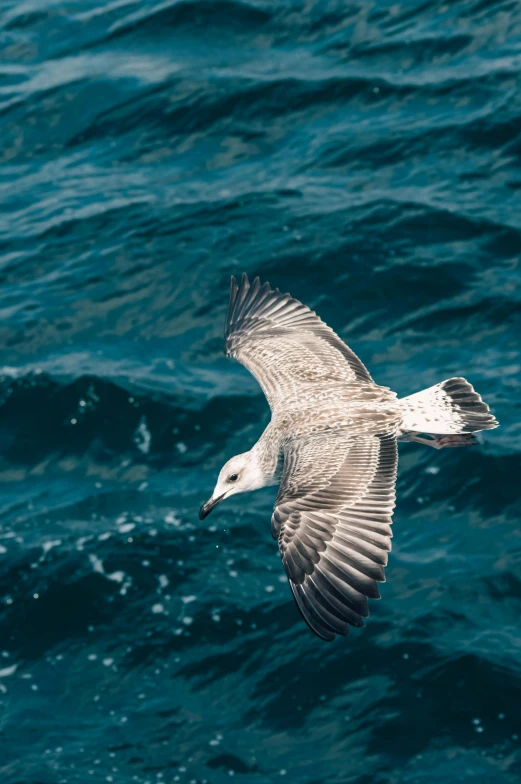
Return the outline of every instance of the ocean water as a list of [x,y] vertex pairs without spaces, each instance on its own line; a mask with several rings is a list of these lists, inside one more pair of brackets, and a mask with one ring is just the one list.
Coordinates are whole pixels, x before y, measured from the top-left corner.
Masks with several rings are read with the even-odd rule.
[[[212,0],[4,0],[0,7],[0,776],[2,784],[206,784],[238,783],[417,784],[465,782],[513,784],[521,780],[521,556],[520,499],[521,5],[515,1]],[[311,304],[360,356],[378,382],[406,395],[452,375],[465,375],[490,404],[502,427],[482,435],[478,448],[440,451],[401,444],[393,546],[385,584],[365,628],[327,645],[311,634],[297,614],[269,528],[274,488],[230,500],[201,523],[197,514],[225,460],[253,444],[270,418],[266,402],[253,377],[221,354],[230,275],[247,271]]]

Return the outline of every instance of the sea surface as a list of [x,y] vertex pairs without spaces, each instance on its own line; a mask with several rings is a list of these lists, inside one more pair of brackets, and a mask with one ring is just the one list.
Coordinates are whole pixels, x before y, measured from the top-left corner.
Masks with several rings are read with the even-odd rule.
[[[63,0],[2,0],[0,18],[0,784],[274,784],[432,784],[436,783],[517,784],[521,779],[521,6],[518,0],[354,0]],[[313,307],[363,359],[376,381],[406,395],[455,374],[467,377],[490,404],[502,427],[481,435],[478,447],[438,451],[411,444],[401,445],[393,546],[382,594],[364,628],[328,645],[311,634],[296,611],[269,528],[275,488],[232,499],[201,523],[197,516],[225,459],[252,446],[270,418],[261,389],[243,367],[223,357],[223,328],[230,274],[259,275]]]

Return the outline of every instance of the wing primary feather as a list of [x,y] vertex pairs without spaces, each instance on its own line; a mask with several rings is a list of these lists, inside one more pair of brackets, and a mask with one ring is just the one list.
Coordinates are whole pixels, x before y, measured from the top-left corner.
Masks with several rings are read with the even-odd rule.
[[336,633],[338,633],[337,629],[329,624],[327,620],[319,613],[310,601],[306,594],[303,590],[301,585],[294,585],[295,595],[299,597],[300,602],[299,606],[305,619],[306,619],[311,628],[315,627],[321,630],[323,635],[326,634],[331,636],[323,638],[327,639],[334,639]]
[[269,284],[264,284],[257,293],[256,297],[251,300],[244,312],[243,317],[244,322],[243,330],[248,325],[259,324],[266,321],[265,316],[265,310],[272,293]]
[[241,317],[241,312],[245,301],[249,292],[250,286],[246,273],[243,273],[238,293],[234,311],[235,321],[240,321]]
[[368,577],[353,566],[352,560],[331,543],[327,550],[327,554],[330,560],[336,562],[343,572],[345,581],[351,585],[354,589],[370,598],[379,599],[380,595],[377,585],[373,578]]
[[[361,617],[352,612],[349,607],[335,596],[331,590],[331,586],[321,580],[318,572],[315,572],[308,580],[307,585],[317,601],[331,614],[339,619],[344,625],[349,624],[363,627],[364,623]],[[352,622],[356,619],[355,623]]]
[[357,613],[363,617],[367,617],[369,614],[367,594],[362,593],[347,580],[345,572],[331,558],[327,551],[322,558],[324,565],[322,569],[322,562],[318,568],[321,568],[323,574],[327,568],[328,577],[332,579],[341,591],[343,591],[351,606]]
[[225,329],[225,338],[227,338],[231,327],[236,298],[237,298],[238,287],[237,282],[234,276],[232,274],[230,285],[230,296],[226,320]]
[[340,595],[342,603],[354,613],[357,618],[364,618],[369,616],[368,599],[350,586],[343,579],[338,577],[329,567],[329,564],[324,561],[317,566],[315,570],[315,574],[320,575],[322,580],[327,582]]
[[335,639],[335,634],[329,629],[325,627],[319,622],[311,618],[298,593],[297,594],[296,586],[290,581],[290,587],[299,612],[305,622],[312,632],[322,639],[329,642]]
[[300,563],[300,559],[295,558],[295,552],[293,552],[288,548],[284,551],[283,562],[287,573],[296,585],[303,582],[306,574]]
[[342,609],[343,615],[350,624],[357,627],[361,627],[365,626],[362,616],[359,614],[347,603],[346,598],[334,585],[327,577],[327,576],[320,568],[316,568],[311,579],[320,587],[323,593],[326,593],[330,600],[335,602],[338,607]]
[[304,594],[310,605],[324,623],[331,627],[337,634],[345,635],[348,625],[346,620],[338,613],[336,609],[327,599],[317,587],[310,577],[306,584],[306,591]]

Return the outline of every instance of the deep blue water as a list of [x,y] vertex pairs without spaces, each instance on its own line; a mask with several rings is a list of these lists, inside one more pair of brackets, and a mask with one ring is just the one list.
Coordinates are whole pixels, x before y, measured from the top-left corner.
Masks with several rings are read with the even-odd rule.
[[[521,781],[521,554],[520,499],[521,5],[483,0],[376,2],[176,0],[4,0],[0,7],[0,510],[0,779],[3,784],[149,784],[247,782],[422,784],[441,782],[515,783]],[[274,488],[229,501],[202,523],[196,515],[225,459],[253,444],[269,419],[268,407],[253,377],[221,354],[230,273],[257,274],[314,307],[363,359],[376,380],[404,395],[453,375],[467,376],[490,404],[502,427],[481,436],[479,448],[440,451],[402,444],[393,545],[381,602],[374,602],[366,628],[328,646],[308,632],[293,603],[269,528]]]

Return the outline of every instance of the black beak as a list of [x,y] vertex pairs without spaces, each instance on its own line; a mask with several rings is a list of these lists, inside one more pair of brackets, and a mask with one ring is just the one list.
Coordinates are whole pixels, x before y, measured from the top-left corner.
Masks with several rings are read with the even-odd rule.
[[202,520],[207,517],[210,513],[224,498],[224,494],[219,497],[215,499],[211,499],[202,505],[199,512],[199,516],[200,520]]

